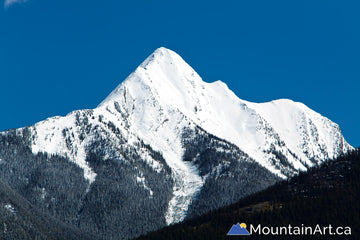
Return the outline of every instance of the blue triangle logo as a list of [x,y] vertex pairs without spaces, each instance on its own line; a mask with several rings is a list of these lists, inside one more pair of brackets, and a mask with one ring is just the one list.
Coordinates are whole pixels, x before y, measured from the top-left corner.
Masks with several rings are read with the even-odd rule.
[[251,234],[247,231],[246,227],[246,224],[242,223],[241,226],[238,222],[237,224],[232,226],[230,230],[227,234],[228,235],[249,235]]

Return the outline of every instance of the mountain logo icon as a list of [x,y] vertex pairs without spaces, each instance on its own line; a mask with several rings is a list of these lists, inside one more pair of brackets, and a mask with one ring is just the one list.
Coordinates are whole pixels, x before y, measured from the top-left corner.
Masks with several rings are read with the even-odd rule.
[[246,224],[244,223],[240,223],[242,224],[237,223],[237,224],[232,226],[230,230],[227,234],[228,235],[249,235],[251,234],[247,231],[246,227]]

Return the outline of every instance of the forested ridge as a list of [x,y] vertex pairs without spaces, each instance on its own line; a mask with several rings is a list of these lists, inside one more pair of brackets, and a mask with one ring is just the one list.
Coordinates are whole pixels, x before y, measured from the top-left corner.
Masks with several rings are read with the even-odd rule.
[[[359,239],[360,231],[360,148],[331,161],[326,161],[322,165],[314,167],[288,180],[279,183],[260,192],[249,196],[230,206],[213,211],[201,216],[148,234],[139,238],[139,240],[152,239]],[[314,226],[318,224],[322,226],[351,226],[351,236],[331,236],[327,235],[305,236],[272,236],[256,235],[239,237],[226,235],[232,226],[236,222],[267,226],[302,226]]]

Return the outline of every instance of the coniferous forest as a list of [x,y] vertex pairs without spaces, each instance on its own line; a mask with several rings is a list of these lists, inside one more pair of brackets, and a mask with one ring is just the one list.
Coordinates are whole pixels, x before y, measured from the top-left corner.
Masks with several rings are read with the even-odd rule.
[[[355,150],[332,161],[328,161],[319,166],[310,169],[288,180],[279,183],[260,192],[249,196],[230,206],[213,211],[199,217],[148,234],[139,238],[139,240],[162,239],[360,239],[360,149]],[[241,236],[226,236],[232,226],[238,222],[257,225],[270,226],[302,226],[314,226],[318,225],[323,226],[351,226],[351,235],[334,235],[296,236],[292,235],[282,236],[261,235]]]
[[[158,229],[149,219],[156,219],[157,215],[143,218],[141,214],[149,214],[149,211],[138,211],[129,207],[122,207],[128,210],[127,215],[121,215],[116,201],[120,201],[116,192],[121,191],[135,191],[128,185],[109,184],[103,176],[110,175],[122,182],[122,178],[135,175],[130,171],[126,172],[126,168],[115,161],[103,161],[99,152],[93,151],[88,160],[98,173],[98,182],[92,186],[90,196],[82,197],[87,186],[80,168],[67,159],[56,155],[32,154],[23,138],[19,138],[15,133],[1,136],[0,160],[0,239],[89,239],[110,238],[102,232],[107,232],[114,239],[122,239],[145,226],[150,226],[153,230]],[[235,236],[226,236],[232,225],[241,222],[266,226],[278,226],[297,225],[314,226],[318,224],[325,226],[351,226],[352,236],[300,236],[299,239],[338,239],[342,237],[346,239],[358,239],[360,222],[359,184],[360,172],[360,150],[357,149],[334,160],[326,161],[322,164],[285,181],[280,182],[260,192],[256,187],[265,185],[255,178],[258,176],[265,176],[262,168],[256,165],[241,168],[237,166],[233,167],[237,182],[232,178],[224,178],[216,184],[206,183],[203,191],[189,208],[189,219],[182,223],[170,226],[141,237],[138,239],[223,239],[240,238]],[[193,159],[203,174],[207,173],[214,167],[208,165],[230,160],[234,164],[247,156],[230,144],[203,133],[198,135],[197,141],[191,141],[184,137],[184,144],[189,146],[184,159]],[[154,175],[151,183],[152,189],[157,191],[159,198],[143,198],[139,209],[149,209],[146,205],[158,210],[162,206],[166,206],[169,199],[168,192],[172,185],[168,181],[166,187],[157,185],[161,181]],[[205,210],[211,201],[227,207],[207,213]],[[112,224],[119,224],[118,217],[123,221],[124,231],[120,232]],[[147,148],[157,159],[164,161],[161,156],[142,143],[142,148]],[[232,149],[231,154],[225,154],[226,151],[208,151],[214,148],[214,143],[216,148]],[[226,191],[238,188],[238,196],[229,196]],[[138,159],[135,151],[129,151],[129,159]],[[113,207],[99,213],[98,208],[103,205]],[[267,239],[271,236],[260,236],[252,235],[251,239]],[[128,218],[133,218],[133,228],[128,226]],[[146,174],[146,166],[141,165],[141,161],[136,161]],[[93,225],[98,226],[99,232],[91,231]],[[98,147],[92,145],[92,149],[103,149],[105,145]],[[139,199],[139,195],[131,194],[133,199]],[[248,191],[258,192],[244,198],[240,197],[252,194]],[[169,174],[170,170],[166,169],[163,174]],[[200,149],[199,155],[193,149]],[[122,203],[132,203],[126,199]],[[102,189],[108,189],[106,195]],[[290,236],[282,236],[284,240]],[[246,166],[247,160],[242,161]],[[280,235],[275,239],[281,239]],[[219,189],[224,191],[213,191]]]

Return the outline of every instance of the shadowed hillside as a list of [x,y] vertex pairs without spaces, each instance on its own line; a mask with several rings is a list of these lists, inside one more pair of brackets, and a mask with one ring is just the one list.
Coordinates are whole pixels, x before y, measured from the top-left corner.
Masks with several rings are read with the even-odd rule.
[[46,214],[42,213],[21,196],[15,192],[4,182],[0,181],[0,239],[4,240],[25,239],[93,239],[88,234],[82,233],[74,227],[62,223]]
[[[139,240],[152,239],[267,239],[280,239],[359,239],[360,233],[360,201],[360,148],[348,154],[340,156],[336,160],[327,162],[287,181],[283,181],[265,190],[245,198],[233,205],[209,213],[195,219],[171,226],[138,238]],[[315,226],[319,224],[323,226],[350,226],[352,231],[351,236],[289,236],[262,236],[256,235],[240,237],[236,236],[226,236],[232,225],[238,222],[266,226],[302,226]]]

